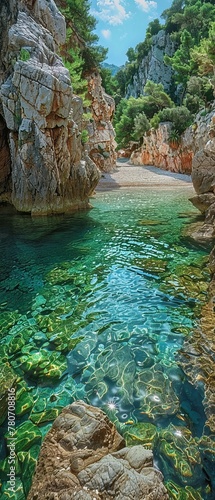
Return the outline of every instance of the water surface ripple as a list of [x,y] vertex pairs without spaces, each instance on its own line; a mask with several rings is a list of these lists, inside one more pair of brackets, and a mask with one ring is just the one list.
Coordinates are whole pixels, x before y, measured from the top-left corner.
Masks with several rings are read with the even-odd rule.
[[[142,443],[153,448],[156,462],[163,472],[171,499],[212,499],[210,466],[202,467],[205,459],[204,434],[205,415],[202,401],[204,393],[201,383],[195,388],[188,381],[180,365],[178,355],[185,339],[196,325],[201,305],[204,301],[209,277],[205,265],[208,249],[191,243],[183,234],[183,228],[195,219],[197,212],[188,202],[189,190],[159,191],[135,189],[100,193],[92,199],[93,209],[68,216],[32,219],[27,216],[12,215],[0,216],[1,234],[0,322],[2,335],[1,345],[3,362],[7,362],[19,376],[18,391],[17,433],[21,433],[23,425],[30,421],[44,435],[63,406],[78,398],[103,408],[125,436],[128,444]],[[18,474],[19,498],[25,498],[30,486],[25,484],[26,472],[22,466]],[[5,458],[7,454],[4,438],[6,427],[5,421],[2,426],[1,468],[5,471]],[[7,484],[4,480],[1,500],[7,492]],[[21,405],[24,390],[27,410]],[[38,453],[33,442],[32,447],[34,460]]]

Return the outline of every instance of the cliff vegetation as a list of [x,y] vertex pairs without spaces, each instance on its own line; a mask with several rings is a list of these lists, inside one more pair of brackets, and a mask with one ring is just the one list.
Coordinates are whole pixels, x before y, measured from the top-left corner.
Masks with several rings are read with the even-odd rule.
[[214,71],[215,1],[191,0],[173,0],[171,7],[163,12],[162,16],[164,25],[157,19],[149,23],[144,41],[139,43],[135,48],[128,48],[127,54],[128,61],[113,78],[108,70],[102,70],[104,84],[109,93],[113,95],[116,101],[117,107],[115,119],[116,139],[119,147],[125,147],[131,141],[141,141],[144,133],[153,128],[157,129],[160,122],[167,121],[172,122],[170,141],[179,142],[181,134],[194,120],[197,113],[207,114],[214,99]]

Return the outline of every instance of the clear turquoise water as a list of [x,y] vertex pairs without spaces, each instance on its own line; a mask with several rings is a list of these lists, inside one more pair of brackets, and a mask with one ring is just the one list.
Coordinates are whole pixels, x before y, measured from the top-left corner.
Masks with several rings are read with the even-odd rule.
[[[102,407],[120,425],[130,422],[152,423],[161,431],[172,425],[188,429],[197,440],[202,436],[205,419],[204,410],[202,405],[203,389],[201,385],[196,389],[189,384],[181,368],[178,355],[186,335],[190,335],[196,324],[196,316],[205,294],[199,283],[202,279],[208,281],[208,274],[202,270],[202,259],[208,255],[209,249],[190,242],[182,233],[184,227],[195,219],[198,213],[188,201],[190,190],[140,190],[136,189],[98,193],[91,201],[94,209],[66,216],[32,219],[28,216],[0,214],[1,236],[0,246],[1,250],[0,312],[17,310],[21,321],[33,325],[39,337],[33,333],[30,342],[35,352],[41,349],[53,352],[56,346],[54,337],[62,328],[67,338],[82,339],[73,350],[58,342],[57,349],[67,361],[67,369],[58,382],[48,383],[44,380],[36,381],[32,374],[25,371],[23,376],[30,388],[35,405],[55,394],[60,408],[76,398],[81,398],[94,405]],[[156,461],[163,471],[166,480],[172,479],[183,488],[190,485],[201,490],[202,498],[213,498],[205,490],[208,480],[200,464],[190,477],[180,479],[180,472],[172,467],[170,458],[164,454],[160,457],[159,444],[154,450]],[[52,336],[41,321],[41,317],[46,321],[50,320]],[[13,367],[18,366],[21,355],[18,351],[13,360]],[[17,419],[17,426],[28,418],[29,413]],[[5,457],[5,446],[1,451],[1,458]],[[47,423],[39,427],[47,431]],[[6,333],[11,337],[11,329]],[[184,274],[188,281],[183,281]]]

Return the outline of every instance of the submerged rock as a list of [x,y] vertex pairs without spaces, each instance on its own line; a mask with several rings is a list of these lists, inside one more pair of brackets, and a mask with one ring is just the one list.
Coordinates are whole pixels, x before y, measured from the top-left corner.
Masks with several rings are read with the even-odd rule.
[[18,377],[11,367],[7,364],[0,364],[0,425],[3,423],[6,417],[8,410],[8,395],[11,393],[9,392],[12,388],[12,390],[11,394],[15,395],[15,385]]
[[114,426],[100,409],[90,406],[80,401],[66,407],[61,414],[55,421],[51,429],[47,435],[42,446],[32,486],[28,496],[28,500],[38,500],[42,498],[61,500],[77,498],[85,500],[106,500],[110,499],[123,500],[150,498],[152,500],[168,500],[168,494],[162,482],[162,474],[153,467],[152,451],[144,449],[141,445],[128,448],[125,447],[124,439],[119,435]]
[[158,451],[160,459],[163,460],[164,467],[168,468],[168,474],[170,474],[174,477],[178,477],[179,483],[186,485],[189,477],[189,484],[195,486],[200,486],[199,480],[201,473],[201,457],[197,441],[193,438],[190,430],[185,427],[177,426],[177,427],[170,423],[169,427],[159,432],[158,447]]

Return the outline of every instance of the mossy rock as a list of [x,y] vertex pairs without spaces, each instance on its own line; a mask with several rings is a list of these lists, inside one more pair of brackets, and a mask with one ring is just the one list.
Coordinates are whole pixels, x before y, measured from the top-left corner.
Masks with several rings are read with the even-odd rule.
[[146,448],[152,449],[155,444],[157,437],[157,431],[156,426],[150,423],[137,423],[135,424],[128,424],[124,426],[124,430],[123,434],[126,441],[126,446],[131,446],[139,444],[143,445]]
[[19,452],[18,451],[17,456],[19,463],[19,464],[21,471],[21,477],[24,489],[24,492],[26,497],[26,499],[29,492],[31,485],[36,466],[38,457],[40,452],[40,446],[38,445],[33,445],[30,450],[26,452],[25,451]]
[[11,311],[13,312],[7,311],[3,311],[5,312],[0,312],[0,339],[2,339],[8,333],[10,329],[18,320],[20,316],[20,314],[16,311]]
[[[2,481],[8,481],[8,475],[10,474],[10,470],[11,464],[9,464],[9,456],[7,456],[4,460],[0,460],[0,477]],[[13,462],[13,466],[15,465],[16,475],[16,477],[20,477],[21,475],[21,470],[19,462],[17,456],[15,459],[15,464]]]
[[164,223],[162,221],[147,219],[142,219],[138,221],[138,224],[145,226],[159,226]]
[[[32,446],[41,444],[42,435],[38,427],[31,422],[32,421],[28,420],[27,421],[21,424],[16,428],[15,439],[16,453],[23,451],[28,451]],[[8,433],[6,433],[5,437],[7,441],[7,447],[10,443],[9,437],[10,439],[10,437]]]
[[201,476],[201,472],[202,468],[201,463],[201,457],[197,441],[193,438],[190,430],[185,427],[181,427],[170,424],[167,428],[159,432],[158,447],[158,452],[161,460],[165,462],[169,472],[179,477],[179,482],[186,485],[188,480],[190,485],[198,487]]
[[4,364],[0,364],[0,425],[3,423],[7,415],[8,405],[8,390],[15,387],[18,377],[14,371],[8,363]]
[[164,260],[156,258],[149,258],[139,259],[139,258],[134,260],[134,265],[148,272],[153,274],[154,273],[156,274],[163,273],[167,270],[167,266],[168,262]]
[[185,488],[182,487],[175,483],[175,482],[171,480],[167,482],[166,481],[165,486],[171,499],[176,500],[202,500],[203,498],[200,489],[197,489],[189,486],[185,486]]
[[49,284],[54,285],[67,283],[72,282],[73,284],[75,272],[73,267],[72,269],[71,267],[71,263],[67,262],[69,263],[63,263],[59,266],[53,269],[47,273],[46,278]]
[[36,413],[32,412],[29,417],[31,421],[37,425],[47,422],[51,422],[55,420],[55,418],[57,418],[61,412],[63,408],[63,407],[59,408],[51,408],[39,413]]
[[55,350],[63,353],[67,353],[75,348],[77,344],[79,344],[84,338],[85,337],[72,338],[70,332],[65,332],[67,333],[62,332],[58,332],[49,338],[49,342],[55,346]]
[[10,485],[8,481],[4,483],[2,488],[0,491],[0,500],[23,500],[26,498],[25,495],[22,482],[20,478],[16,478],[16,481],[15,492],[11,491],[11,489]]
[[67,368],[65,357],[56,352],[52,352],[44,349],[37,350],[34,346],[28,345],[23,348],[22,351],[21,356],[15,360],[12,364],[15,368],[22,370],[27,376],[41,380],[47,379],[52,381],[57,380],[61,377]]
[[32,408],[34,404],[34,399],[33,399],[25,382],[21,382],[17,387],[16,396],[16,415],[20,417],[21,416],[29,412]]

